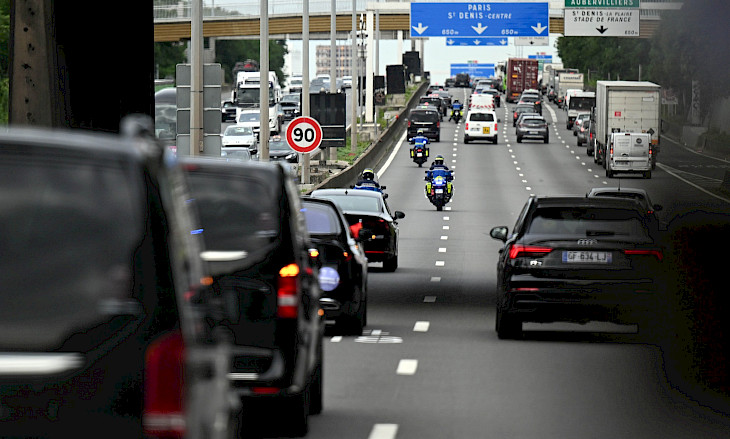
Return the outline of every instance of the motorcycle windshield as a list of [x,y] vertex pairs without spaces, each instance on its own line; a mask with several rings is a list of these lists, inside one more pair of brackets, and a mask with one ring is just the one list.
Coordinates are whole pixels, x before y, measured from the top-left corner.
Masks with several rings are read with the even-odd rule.
[[451,175],[450,171],[445,170],[441,169],[434,169],[432,172],[432,177],[434,180],[438,177],[444,178],[449,176]]

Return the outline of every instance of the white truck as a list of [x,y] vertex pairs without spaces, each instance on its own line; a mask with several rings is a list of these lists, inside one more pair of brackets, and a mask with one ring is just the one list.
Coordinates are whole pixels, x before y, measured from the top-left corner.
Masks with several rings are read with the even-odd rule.
[[643,81],[597,81],[596,102],[594,121],[596,125],[596,143],[594,155],[594,162],[606,165],[606,152],[611,133],[646,133],[650,134],[652,170],[654,169],[659,148],[661,86],[651,82]]
[[565,108],[567,113],[567,122],[566,129],[573,129],[573,124],[578,114],[585,113],[591,113],[596,102],[595,92],[579,91],[568,95],[566,98]]
[[[238,121],[242,112],[248,110],[260,108],[260,72],[239,72],[238,74],[236,86],[232,92],[232,97],[233,101],[236,106],[236,120]],[[268,97],[270,133],[280,133],[283,121],[283,111],[279,111],[280,107],[281,88],[277,81],[276,73],[272,71],[269,75],[269,90]]]
[[563,108],[565,102],[565,98],[569,89],[575,89],[584,90],[584,77],[583,73],[567,73],[559,73],[558,76],[556,86],[556,97],[555,101],[559,108]]

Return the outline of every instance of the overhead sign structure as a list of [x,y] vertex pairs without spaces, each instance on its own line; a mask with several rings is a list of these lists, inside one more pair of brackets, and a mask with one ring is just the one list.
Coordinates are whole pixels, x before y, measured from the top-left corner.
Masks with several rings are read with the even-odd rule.
[[549,46],[549,39],[548,35],[543,37],[515,37],[513,40],[515,46]]
[[292,120],[288,126],[286,132],[286,139],[289,146],[296,151],[300,153],[309,153],[315,150],[320,146],[323,137],[322,133],[322,129],[319,123],[313,118],[304,116],[300,116]]
[[638,9],[564,9],[564,36],[594,36],[617,37],[640,37],[640,21]]
[[565,8],[638,8],[640,7],[640,0],[565,0]]
[[480,2],[476,3],[410,3],[410,20],[411,37],[503,37],[526,36],[547,36],[549,31],[549,10],[548,3],[499,3]]
[[446,38],[446,46],[508,46],[508,38],[498,38],[492,37],[478,38]]
[[470,63],[466,64],[462,63],[455,64],[450,64],[450,76],[453,77],[460,73],[467,73],[471,76],[480,77],[495,77],[495,67],[493,63],[487,64],[482,64]]

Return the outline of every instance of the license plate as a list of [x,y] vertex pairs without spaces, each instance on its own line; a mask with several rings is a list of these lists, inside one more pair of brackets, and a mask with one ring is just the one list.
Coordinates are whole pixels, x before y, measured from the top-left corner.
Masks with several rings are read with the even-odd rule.
[[562,254],[562,262],[567,263],[575,263],[598,264],[610,264],[612,261],[612,252],[579,251],[564,251]]
[[443,193],[443,189],[435,189],[435,193],[437,194],[441,194]]
[[419,153],[416,154],[417,157],[422,157],[423,154],[419,152]]
[[539,133],[536,131],[529,131],[528,133],[531,135],[536,135]]
[[490,127],[483,127],[483,134],[489,134],[490,132]]
[[627,165],[630,163],[627,161],[616,161],[616,164],[619,165]]

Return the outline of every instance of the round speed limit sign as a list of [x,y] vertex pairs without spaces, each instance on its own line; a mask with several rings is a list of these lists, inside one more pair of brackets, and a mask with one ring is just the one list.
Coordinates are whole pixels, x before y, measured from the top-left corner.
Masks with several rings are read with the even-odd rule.
[[286,132],[286,139],[289,146],[296,151],[302,153],[308,153],[317,149],[321,144],[323,135],[321,126],[316,120],[310,117],[302,116],[292,120],[288,126]]

